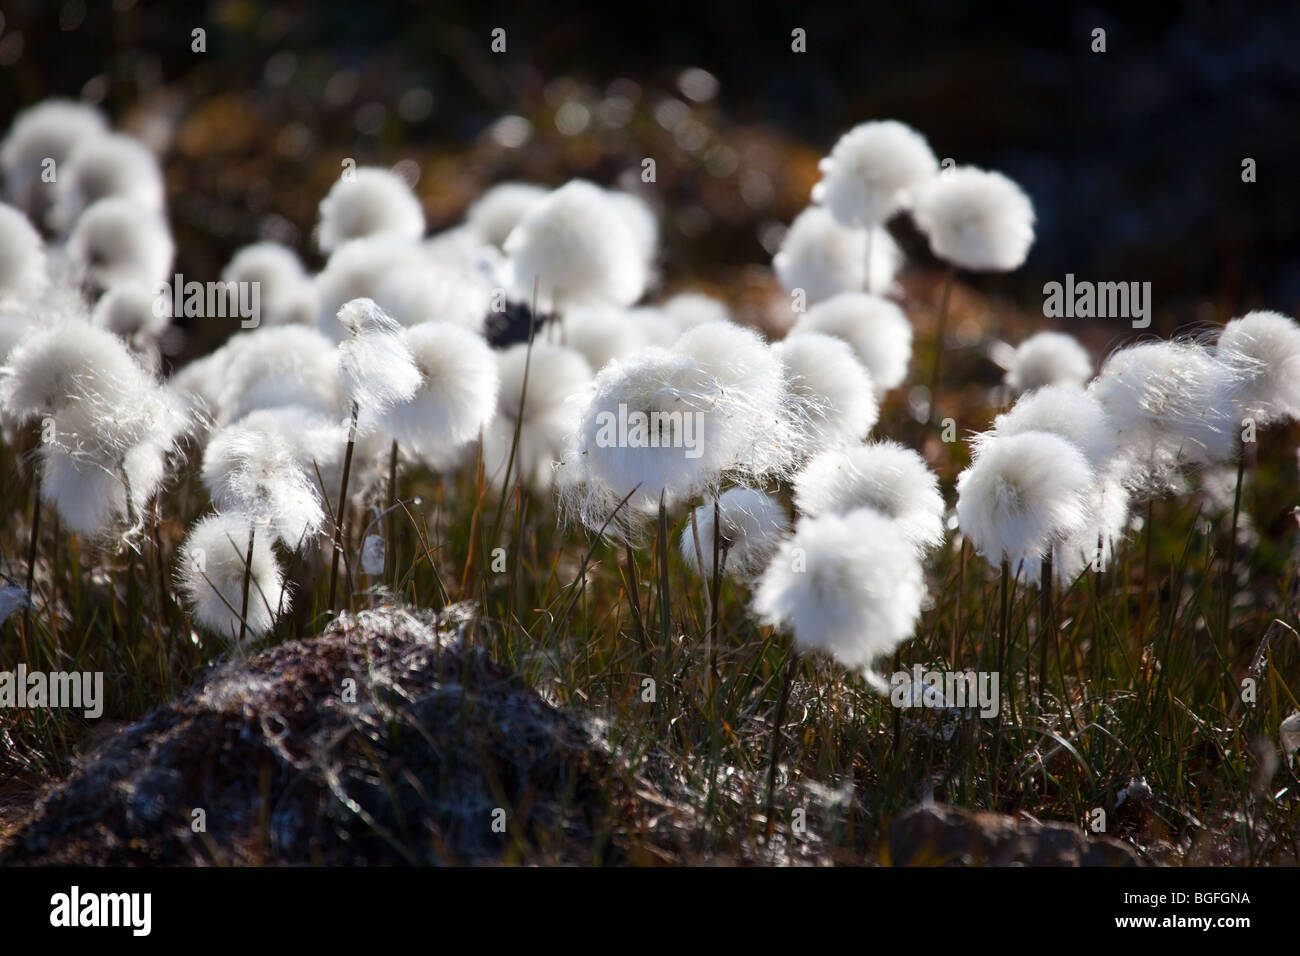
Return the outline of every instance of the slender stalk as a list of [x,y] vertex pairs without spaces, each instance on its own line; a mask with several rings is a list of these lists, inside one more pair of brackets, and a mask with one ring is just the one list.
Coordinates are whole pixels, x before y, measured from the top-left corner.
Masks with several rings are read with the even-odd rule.
[[797,655],[792,649],[783,682],[772,732],[770,755],[770,762],[765,805],[766,834],[769,839],[775,831],[774,809],[776,776],[780,753],[780,744],[785,714],[798,661]]
[[[1008,623],[1011,582],[1009,561],[1004,558],[1001,563],[1000,612],[1000,622],[997,665],[1000,686],[1006,675],[1006,660],[1008,649]],[[1001,734],[1002,713],[1000,705],[995,716],[994,731],[995,736],[993,759],[991,771],[994,790],[995,805],[992,809],[997,809],[996,803],[1000,788],[1000,772],[999,768],[1002,739]],[[1010,697],[1014,699],[1014,690],[1009,690]]]
[[1239,449],[1230,536],[1227,549],[1226,566],[1226,577],[1224,585],[1221,635],[1224,642],[1228,640],[1233,600],[1235,596],[1235,568],[1237,549],[1237,538],[1246,458],[1244,445],[1239,443]]
[[1139,640],[1144,642],[1146,612],[1151,582],[1150,574],[1153,528],[1153,506],[1154,498],[1148,498],[1145,515],[1144,534],[1145,538],[1141,595],[1139,608],[1138,627]]
[[660,600],[661,632],[663,643],[663,653],[667,653],[667,649],[670,645],[670,635],[671,623],[668,556],[667,546],[668,540],[665,492],[661,491],[658,513],[658,542],[660,581]]
[[250,523],[247,549],[246,554],[242,590],[238,644],[242,646],[246,633],[248,605],[255,533],[254,526]]
[[348,486],[357,430],[358,410],[357,402],[353,402],[351,408],[349,432],[337,508],[335,512],[335,527],[331,565],[329,594],[327,609],[332,613],[335,609],[339,561],[343,546],[344,513],[346,504]]
[[934,420],[938,385],[940,377],[951,293],[955,280],[956,267],[949,267],[942,286],[934,347],[934,355],[928,382],[929,396],[929,420]]
[[395,438],[391,445],[389,466],[386,535],[386,559],[388,567],[388,579],[396,592],[396,570],[397,566],[396,547],[397,516],[395,512],[397,499],[397,470],[399,446]]
[[1054,636],[1054,624],[1052,616],[1053,559],[1052,548],[1048,547],[1041,560],[1039,626],[1040,633],[1039,662],[1038,700],[1040,711],[1044,703],[1047,675],[1048,647]]
[[715,494],[712,551],[711,597],[710,610],[709,636],[710,680],[710,698],[712,710],[713,689],[716,679],[716,667],[719,618],[719,602],[721,581],[720,546],[720,498]]
[[27,654],[26,640],[30,627],[30,614],[34,598],[34,582],[35,568],[38,545],[41,508],[41,494],[42,472],[38,459],[34,466],[34,480],[31,530],[29,542],[26,585],[26,600],[23,611],[23,653],[25,659]]

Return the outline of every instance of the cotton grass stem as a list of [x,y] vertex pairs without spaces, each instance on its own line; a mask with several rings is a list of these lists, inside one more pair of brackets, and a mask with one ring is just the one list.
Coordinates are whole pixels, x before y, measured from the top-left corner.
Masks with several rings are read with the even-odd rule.
[[1230,630],[1232,606],[1235,595],[1235,568],[1237,549],[1237,538],[1246,458],[1244,445],[1239,444],[1239,448],[1230,535],[1227,548],[1226,565],[1226,578],[1224,583],[1221,633],[1223,642],[1228,640]]
[[352,402],[351,409],[349,431],[342,474],[338,505],[334,515],[335,525],[331,566],[329,595],[327,607],[331,613],[335,610],[339,561],[343,547],[343,539],[344,517],[350,473],[356,438],[358,415],[358,403]]
[[240,625],[238,637],[238,644],[242,646],[246,633],[249,595],[252,573],[253,553],[255,534],[254,527],[250,522],[247,549],[244,564],[240,616]]
[[773,726],[770,753],[770,762],[765,805],[765,817],[766,835],[769,840],[775,831],[774,806],[777,769],[780,757],[780,748],[781,736],[787,705],[798,663],[798,655],[791,649],[790,659],[786,667]]
[[1040,637],[1039,658],[1038,703],[1041,711],[1044,702],[1047,678],[1047,665],[1049,644],[1053,638],[1054,626],[1052,615],[1053,561],[1052,550],[1049,546],[1041,559],[1039,625]]
[[23,610],[23,653],[25,658],[27,653],[26,638],[30,628],[31,609],[34,602],[34,578],[39,536],[41,505],[41,483],[42,471],[39,461],[35,461],[34,476],[32,519],[28,553],[26,587],[26,600]]

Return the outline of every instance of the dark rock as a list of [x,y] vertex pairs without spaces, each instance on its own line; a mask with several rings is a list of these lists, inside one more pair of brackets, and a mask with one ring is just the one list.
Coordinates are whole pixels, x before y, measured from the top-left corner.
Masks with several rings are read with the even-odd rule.
[[[637,861],[664,856],[638,836],[633,847],[626,834],[645,834],[647,788],[627,786],[578,718],[551,705],[463,637],[469,615],[457,607],[437,617],[410,609],[393,608],[345,616],[316,638],[289,643],[215,668],[181,697],[114,735],[49,792],[0,849],[0,864],[359,864],[527,862],[577,863]],[[505,832],[492,828],[496,809],[505,810]],[[207,832],[194,832],[196,812],[201,810]],[[355,680],[355,696],[345,693],[348,679]]]
[[1141,866],[1137,852],[1129,845],[1108,837],[1088,834],[1077,826],[1055,821],[1041,822],[1028,817],[971,811],[951,806],[924,804],[909,808],[893,821],[889,831],[888,844],[891,864],[902,866],[971,865],[1013,866]]

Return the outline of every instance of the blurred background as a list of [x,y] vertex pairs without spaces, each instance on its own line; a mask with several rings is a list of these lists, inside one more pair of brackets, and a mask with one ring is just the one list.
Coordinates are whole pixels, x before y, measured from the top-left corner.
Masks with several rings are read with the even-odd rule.
[[[1212,321],[1256,306],[1295,312],[1299,306],[1300,155],[1300,4],[1181,3],[1135,12],[1130,5],[1007,3],[982,11],[960,2],[770,6],[737,1],[630,4],[600,11],[575,2],[420,4],[400,0],[172,3],[3,0],[0,36],[0,126],[22,107],[54,94],[92,101],[164,154],[180,270],[189,278],[214,278],[234,248],[260,237],[295,245],[311,266],[321,263],[310,237],[318,203],[346,159],[394,166],[414,183],[433,229],[453,225],[486,184],[515,177],[556,185],[575,175],[633,185],[647,156],[656,159],[657,182],[642,192],[663,212],[665,285],[727,284],[766,270],[783,228],[807,202],[818,159],[844,130],[868,118],[898,118],[925,132],[938,156],[998,169],[1018,180],[1036,203],[1040,236],[1027,265],[1016,274],[972,280],[1036,313],[1043,282],[1065,277],[1152,282],[1156,332]],[[898,237],[924,266],[926,253],[903,226]],[[506,53],[490,52],[491,33],[505,29]],[[807,52],[791,51],[793,29],[806,30]],[[1245,158],[1255,159],[1257,182],[1241,180]],[[1096,28],[1106,30],[1106,53],[1092,52]],[[204,30],[205,52],[193,51],[195,29]]]

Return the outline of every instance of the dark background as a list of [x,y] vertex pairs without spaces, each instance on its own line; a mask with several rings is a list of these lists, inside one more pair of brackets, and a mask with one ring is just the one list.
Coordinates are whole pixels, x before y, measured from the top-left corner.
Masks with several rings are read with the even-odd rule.
[[[695,113],[721,138],[773,144],[775,196],[747,216],[710,199],[685,164],[661,163],[665,209],[702,196],[707,220],[666,221],[667,273],[683,274],[769,261],[758,237],[764,222],[788,222],[805,200],[811,165],[842,131],[864,119],[895,117],[924,131],[939,156],[999,169],[1021,182],[1036,204],[1040,236],[1027,266],[997,287],[1030,301],[1048,279],[1152,280],[1160,329],[1261,306],[1294,312],[1300,304],[1300,263],[1295,240],[1300,212],[1300,5],[1188,2],[1133,10],[1130,5],[1014,3],[979,8],[934,0],[887,4],[627,3],[602,7],[568,2],[423,4],[387,0],[262,4],[232,0],[203,4],[3,0],[5,25],[0,42],[0,124],[18,107],[52,94],[96,98],[117,118],[153,116],[168,138],[168,181],[182,269],[213,271],[236,245],[268,233],[296,243],[313,263],[306,231],[341,154],[390,163],[413,154],[424,170],[419,188],[433,227],[449,226],[481,185],[514,174],[559,181],[576,172],[609,181],[634,164],[646,141],[637,129],[555,144],[540,132],[526,148],[504,155],[483,145],[493,122],[506,112],[527,115],[541,131],[567,84],[599,94],[621,77],[637,81],[647,111],[658,91],[674,94],[680,69],[701,66],[720,80],[719,97]],[[410,120],[395,106],[415,86],[432,93],[432,111]],[[287,50],[295,66],[287,80],[269,81],[268,61]],[[308,133],[287,158],[280,137],[288,123]],[[351,98],[328,86],[340,70],[357,80]],[[490,30],[507,29],[507,54],[488,52]],[[189,30],[207,29],[207,54],[191,53]],[[790,30],[807,30],[808,52],[791,53]],[[1093,28],[1107,30],[1107,53],[1090,51]],[[1258,182],[1242,183],[1241,162],[1255,158]]]

